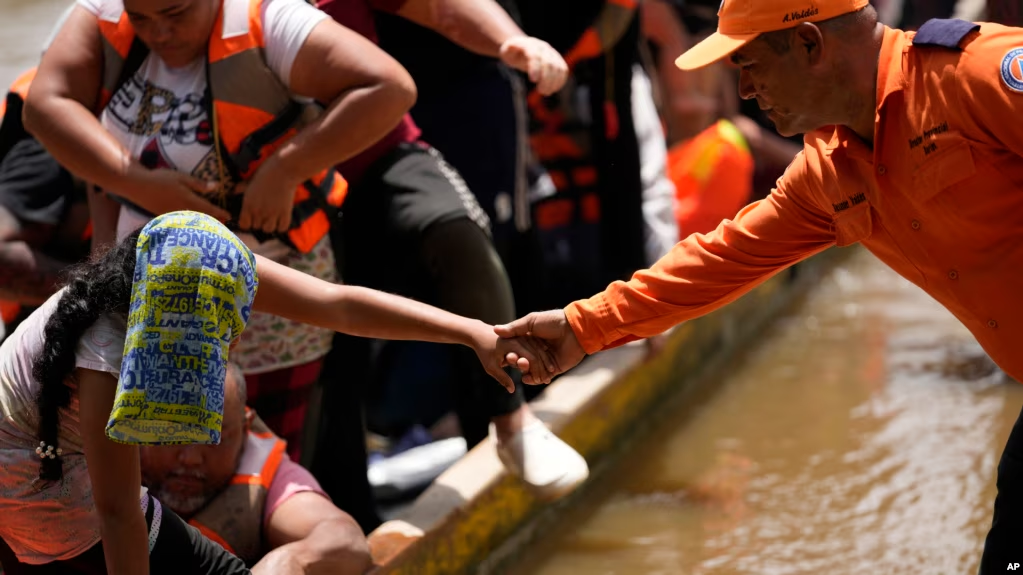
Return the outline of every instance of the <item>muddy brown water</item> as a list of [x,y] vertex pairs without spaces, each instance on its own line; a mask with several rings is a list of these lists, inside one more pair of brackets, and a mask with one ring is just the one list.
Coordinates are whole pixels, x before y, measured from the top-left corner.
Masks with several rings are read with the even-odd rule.
[[698,406],[684,406],[615,468],[592,498],[564,517],[512,572],[516,575],[825,574],[975,574],[994,499],[996,462],[1023,403],[1023,387],[999,373],[966,330],[938,304],[865,252],[858,252],[827,277],[807,299],[779,321],[721,375],[719,388]]

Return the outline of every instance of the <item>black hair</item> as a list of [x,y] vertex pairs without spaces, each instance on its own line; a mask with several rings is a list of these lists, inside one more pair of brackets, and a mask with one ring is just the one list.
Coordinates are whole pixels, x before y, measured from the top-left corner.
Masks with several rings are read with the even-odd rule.
[[76,348],[82,335],[104,314],[119,313],[127,314],[130,304],[136,257],[137,231],[98,257],[70,268],[65,289],[45,325],[43,347],[33,364],[32,375],[41,385],[37,400],[39,417],[38,434],[45,450],[47,445],[53,447],[55,457],[42,456],[39,478],[46,480],[59,480],[62,476],[62,458],[57,454],[60,417],[59,410],[68,407],[71,397],[71,390],[66,380],[74,370]]

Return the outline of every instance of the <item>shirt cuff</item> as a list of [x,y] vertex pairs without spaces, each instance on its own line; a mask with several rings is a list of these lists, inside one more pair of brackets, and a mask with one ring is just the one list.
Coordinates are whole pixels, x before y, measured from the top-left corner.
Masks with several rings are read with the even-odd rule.
[[592,354],[604,349],[610,341],[616,339],[608,335],[614,333],[617,320],[609,311],[606,299],[606,294],[602,292],[588,299],[575,301],[567,306],[564,310],[568,322],[580,344],[587,354]]

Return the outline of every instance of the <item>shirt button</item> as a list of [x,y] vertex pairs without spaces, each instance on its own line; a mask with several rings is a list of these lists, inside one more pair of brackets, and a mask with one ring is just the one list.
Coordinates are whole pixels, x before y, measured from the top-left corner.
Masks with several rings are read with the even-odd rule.
[[952,280],[957,280],[959,276],[958,272],[956,270],[952,270],[948,272],[948,278]]
[[992,319],[987,322],[988,327],[993,329],[998,327],[998,325],[996,321]]
[[915,230],[920,230],[921,228],[921,223],[917,220],[912,220],[911,225],[912,229]]
[[877,169],[879,174],[881,175],[885,175],[886,171],[886,167],[883,165],[879,165]]

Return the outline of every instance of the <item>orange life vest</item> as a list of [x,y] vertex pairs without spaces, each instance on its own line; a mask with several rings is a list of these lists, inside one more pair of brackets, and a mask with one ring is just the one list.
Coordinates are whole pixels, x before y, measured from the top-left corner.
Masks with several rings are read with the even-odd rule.
[[[596,190],[598,172],[593,162],[589,128],[572,118],[573,105],[563,103],[574,91],[574,83],[570,82],[566,89],[546,99],[534,88],[527,97],[532,122],[530,141],[533,150],[559,193],[571,189],[578,191],[577,198],[563,196],[540,203],[535,208],[536,223],[541,230],[565,227],[578,218],[589,224],[599,223],[601,206]],[[564,56],[571,72],[581,62],[600,57],[614,47],[628,29],[638,5],[638,0],[607,0],[597,17]],[[604,106],[606,139],[613,140],[617,138],[618,124],[617,112],[613,101],[605,101]]]
[[0,123],[6,114],[7,106],[9,105],[8,100],[16,98],[22,103],[27,97],[29,87],[37,72],[37,68],[33,68],[21,74],[13,83],[8,90],[8,95],[4,100],[0,101]]
[[263,515],[269,489],[284,458],[288,457],[286,451],[286,442],[275,435],[256,417],[246,439],[246,443],[235,474],[229,484],[195,516],[188,521],[206,536],[243,560],[247,565],[252,566],[264,556],[263,534]]
[[721,221],[733,218],[746,205],[752,201],[752,186],[754,171],[754,161],[747,143],[738,129],[730,121],[722,119],[692,139],[677,144],[669,150],[667,167],[668,175],[676,187],[676,214],[680,235],[680,241],[694,233],[706,234],[718,227]]
[[[247,181],[270,155],[321,112],[317,105],[297,103],[265,62],[261,0],[223,0],[209,42],[207,54],[207,74],[212,101],[207,104],[224,163],[235,182]],[[301,253],[308,253],[329,231],[331,217],[327,215],[341,206],[347,193],[347,183],[333,168],[322,171],[296,189],[291,226],[286,237]],[[100,112],[107,104],[115,92],[142,63],[149,51],[137,37],[122,5],[116,14],[102,14],[98,21],[103,41],[104,69]]]

